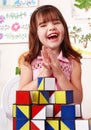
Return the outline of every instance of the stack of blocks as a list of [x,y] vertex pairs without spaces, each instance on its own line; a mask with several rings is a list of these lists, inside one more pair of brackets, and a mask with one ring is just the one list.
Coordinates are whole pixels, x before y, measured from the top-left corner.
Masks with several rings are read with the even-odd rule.
[[89,130],[89,120],[82,119],[81,109],[81,105],[79,104],[75,104],[74,105],[73,92],[72,90],[61,91],[63,90],[58,90],[54,89],[56,88],[55,78],[45,78],[39,77],[38,80],[38,90],[30,91],[16,91],[16,102],[17,103],[13,104],[13,130]]

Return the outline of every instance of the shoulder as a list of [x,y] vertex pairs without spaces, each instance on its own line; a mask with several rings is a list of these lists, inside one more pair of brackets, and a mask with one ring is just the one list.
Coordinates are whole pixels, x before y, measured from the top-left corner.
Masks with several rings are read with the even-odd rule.
[[81,73],[81,62],[76,61],[78,60],[72,59],[72,65],[73,63],[72,71],[76,73]]

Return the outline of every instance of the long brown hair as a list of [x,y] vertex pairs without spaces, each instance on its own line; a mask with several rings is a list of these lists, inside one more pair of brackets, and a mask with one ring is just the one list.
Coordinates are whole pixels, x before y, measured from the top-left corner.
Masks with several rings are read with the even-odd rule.
[[55,6],[49,5],[45,5],[38,7],[32,14],[32,15],[30,19],[29,37],[29,52],[25,57],[25,62],[26,60],[29,64],[30,63],[39,55],[42,48],[42,44],[39,40],[37,33],[37,24],[38,20],[40,17],[41,15],[43,19],[47,21],[55,19],[59,19],[62,23],[64,27],[64,32],[65,32],[63,41],[60,45],[60,52],[62,49],[63,55],[63,56],[67,58],[69,57],[73,57],[79,62],[81,58],[82,58],[80,54],[72,48],[69,36],[68,29],[67,25],[62,14],[61,13]]

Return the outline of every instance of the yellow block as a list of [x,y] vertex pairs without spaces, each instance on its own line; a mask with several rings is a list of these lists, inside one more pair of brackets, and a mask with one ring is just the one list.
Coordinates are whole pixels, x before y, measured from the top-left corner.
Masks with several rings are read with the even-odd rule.
[[38,104],[39,95],[39,91],[32,91],[30,92],[32,99],[32,103],[34,104]]
[[27,122],[27,123],[23,125],[23,127],[19,130],[30,130],[30,121]]
[[57,120],[46,120],[51,127],[55,130],[59,130],[59,121]]
[[70,130],[61,120],[60,122],[60,126],[61,126],[60,130]]
[[66,104],[66,92],[64,91],[55,91],[55,100],[56,104]]
[[39,102],[39,104],[48,104],[48,102],[45,98],[41,93],[40,91]]
[[38,87],[38,90],[44,90],[44,78],[40,78],[41,80],[41,81]]
[[13,113],[13,117],[16,117],[16,104],[13,104],[13,111],[12,109]]
[[30,112],[29,105],[17,105],[17,106],[23,113],[27,118],[31,118],[28,116],[30,116]]

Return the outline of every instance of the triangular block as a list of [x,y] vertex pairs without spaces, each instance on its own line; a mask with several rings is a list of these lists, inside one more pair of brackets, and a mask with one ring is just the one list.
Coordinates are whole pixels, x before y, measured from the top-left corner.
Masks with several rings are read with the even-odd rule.
[[38,80],[38,90],[44,90],[44,78],[43,77],[39,77]]
[[49,102],[49,92],[47,91],[40,91],[39,98],[39,104],[48,104]]
[[46,117],[46,109],[45,105],[32,105],[32,119],[45,119]]
[[19,119],[30,119],[30,114],[31,110],[30,112],[30,106],[28,105],[22,105],[24,106],[20,105],[17,105],[16,110],[16,118]]

